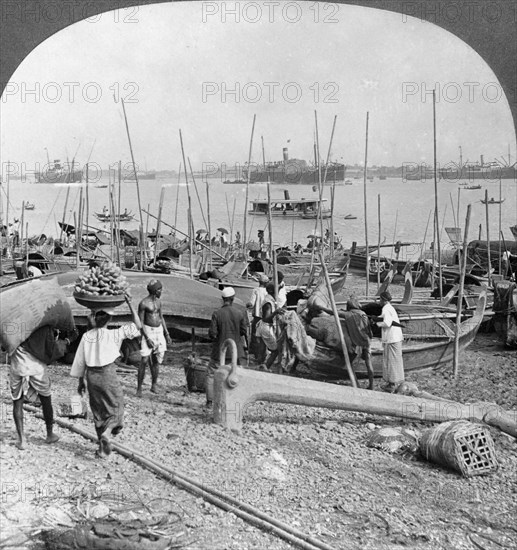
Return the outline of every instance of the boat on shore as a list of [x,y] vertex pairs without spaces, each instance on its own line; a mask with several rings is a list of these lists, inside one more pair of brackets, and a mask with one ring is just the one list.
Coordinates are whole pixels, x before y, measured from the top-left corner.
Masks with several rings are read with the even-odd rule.
[[[418,330],[418,324],[407,321],[402,330],[404,334],[403,351],[404,368],[405,372],[443,366],[451,362],[453,358],[456,320],[455,314],[445,315],[436,311],[436,315],[427,316],[423,321],[422,328]],[[346,366],[341,352],[317,343],[315,351],[310,360],[305,363],[312,373],[338,379],[347,377]],[[459,350],[461,354],[474,339],[483,319],[486,302],[486,292],[482,292],[479,297],[474,314],[461,322],[459,337]],[[381,339],[375,336],[372,341],[372,364],[375,376],[382,376],[382,360],[383,352]],[[357,365],[353,365],[354,370],[358,376],[366,376],[367,372],[363,361],[359,361]],[[395,308],[409,308],[410,306],[399,305]],[[401,311],[400,318],[402,323],[405,317]],[[412,319],[416,321],[415,312]]]

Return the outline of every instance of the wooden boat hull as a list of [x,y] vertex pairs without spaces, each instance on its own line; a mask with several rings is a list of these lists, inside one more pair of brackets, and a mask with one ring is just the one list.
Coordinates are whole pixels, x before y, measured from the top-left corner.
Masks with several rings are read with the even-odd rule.
[[[440,319],[438,315],[434,323],[436,329],[429,332],[422,331],[414,333],[416,325],[410,324],[404,328],[403,357],[405,372],[443,366],[453,361],[454,347],[454,328],[455,322],[451,319]],[[341,353],[326,347],[318,345],[310,361],[306,363],[309,369],[316,374],[323,375],[330,378],[346,378],[347,374],[344,360]],[[486,303],[486,294],[484,291],[479,298],[477,307],[473,316],[462,322],[460,326],[459,347],[460,353],[467,348],[474,339],[482,321]],[[379,338],[374,338],[372,342],[372,364],[375,376],[382,376],[382,344]],[[363,360],[355,360],[353,367],[358,376],[366,376],[367,372]],[[443,335],[437,334],[441,330]]]
[[[173,275],[155,274],[127,270],[123,272],[127,278],[135,307],[148,294],[146,288],[150,279],[157,279],[163,284],[163,291],[161,299],[163,313],[168,327],[186,335],[190,335],[191,328],[208,329],[213,312],[222,306],[221,294],[218,289],[194,280]],[[65,291],[73,313],[76,324],[82,326],[86,325],[90,310],[78,304],[73,297],[75,282],[82,271],[75,270],[49,275],[44,277],[56,277],[59,284]],[[127,322],[132,319],[127,305],[123,304],[115,310],[114,322]],[[20,294],[23,295],[23,281],[19,281]],[[242,301],[236,300],[238,306],[243,307]]]

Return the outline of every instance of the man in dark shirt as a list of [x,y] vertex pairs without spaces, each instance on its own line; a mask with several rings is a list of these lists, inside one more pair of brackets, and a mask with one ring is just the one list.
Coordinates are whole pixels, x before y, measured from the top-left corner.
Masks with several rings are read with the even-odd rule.
[[[226,339],[231,339],[235,341],[237,348],[237,364],[241,364],[245,359],[245,354],[248,344],[248,319],[247,314],[244,308],[239,308],[233,304],[235,294],[235,290],[231,287],[226,287],[222,292],[223,306],[213,313],[209,330],[209,338],[213,341],[211,357],[208,368],[206,388],[207,402],[208,407],[212,404],[213,394],[213,378],[215,369],[219,367],[219,359],[221,347]],[[227,348],[226,355],[226,361],[231,360],[231,353],[230,348]]]

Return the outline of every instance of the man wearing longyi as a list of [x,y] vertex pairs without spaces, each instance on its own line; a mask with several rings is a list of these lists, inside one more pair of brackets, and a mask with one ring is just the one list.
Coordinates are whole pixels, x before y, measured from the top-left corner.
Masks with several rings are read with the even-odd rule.
[[142,397],[142,387],[147,367],[148,364],[151,372],[151,392],[156,393],[158,392],[157,384],[159,372],[159,365],[163,363],[164,354],[171,341],[162,312],[161,302],[160,298],[162,293],[162,283],[155,279],[153,279],[148,282],[147,288],[149,295],[140,302],[138,312],[142,326],[141,361],[138,372],[137,393],[137,397]]

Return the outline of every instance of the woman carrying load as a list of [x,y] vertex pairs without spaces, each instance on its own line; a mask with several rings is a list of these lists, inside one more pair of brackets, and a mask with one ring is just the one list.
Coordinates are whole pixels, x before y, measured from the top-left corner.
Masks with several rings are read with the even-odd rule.
[[124,339],[132,339],[141,335],[141,324],[138,316],[130,301],[130,297],[126,295],[126,301],[131,310],[133,322],[124,324],[116,329],[111,330],[106,327],[111,320],[115,310],[108,308],[93,312],[90,321],[93,327],[84,334],[79,344],[71,370],[70,375],[79,379],[78,392],[82,395],[85,390],[85,377],[89,396],[90,405],[99,442],[99,449],[95,452],[98,457],[105,458],[111,453],[110,434],[117,435],[123,427],[124,402],[122,388],[116,372],[115,360],[120,356],[120,349]]

